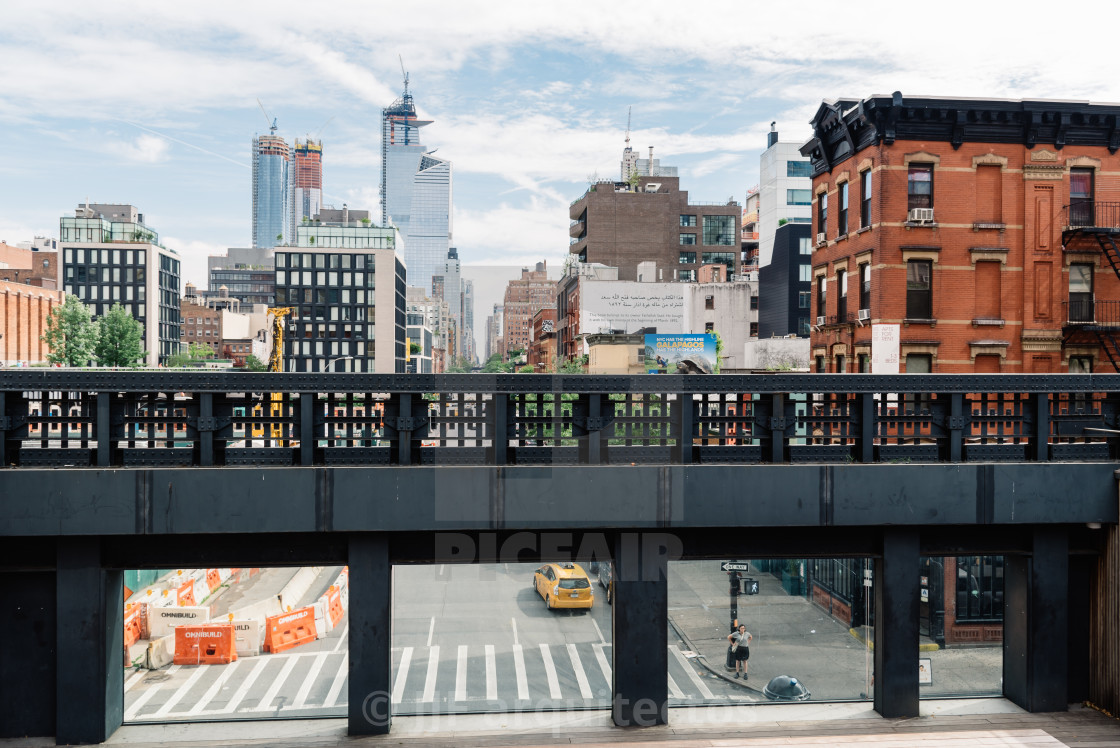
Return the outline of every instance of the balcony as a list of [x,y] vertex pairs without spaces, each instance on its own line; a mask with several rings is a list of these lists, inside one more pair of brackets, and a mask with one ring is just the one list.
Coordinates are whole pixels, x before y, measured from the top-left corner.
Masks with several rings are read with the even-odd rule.
[[1063,313],[1068,327],[1090,330],[1103,329],[1120,330],[1120,301],[1082,300],[1076,300],[1063,302]]
[[572,238],[580,238],[586,231],[586,222],[581,219],[577,219],[570,222],[569,233]]
[[1104,233],[1120,233],[1120,202],[1098,202],[1086,200],[1073,202],[1063,208],[1061,223],[1064,232],[1077,231],[1086,231]]

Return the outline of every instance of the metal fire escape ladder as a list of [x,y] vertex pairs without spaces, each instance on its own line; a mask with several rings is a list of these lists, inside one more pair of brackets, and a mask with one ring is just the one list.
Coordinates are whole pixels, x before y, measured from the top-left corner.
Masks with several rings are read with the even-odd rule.
[[1120,251],[1112,234],[1103,234],[1097,233],[1095,236],[1105,256],[1108,260],[1119,280],[1120,278]]
[[1120,340],[1117,339],[1117,334],[1113,332],[1097,330],[1095,334],[1101,346],[1105,352],[1113,366],[1115,371],[1120,372]]

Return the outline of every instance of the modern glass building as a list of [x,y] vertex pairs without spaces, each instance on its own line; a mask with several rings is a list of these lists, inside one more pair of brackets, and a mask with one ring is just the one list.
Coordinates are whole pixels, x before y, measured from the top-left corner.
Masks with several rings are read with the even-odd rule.
[[292,194],[291,226],[290,231],[291,236],[295,236],[295,230],[297,226],[318,216],[322,207],[322,141],[304,140],[296,138],[292,153],[292,172],[291,176]]
[[406,84],[403,96],[382,111],[382,166],[381,181],[382,225],[395,225],[404,240],[404,258],[409,271],[410,284],[432,293],[431,276],[443,271],[451,236],[452,162],[434,156],[420,143],[419,129],[433,121],[418,119],[413,99]]
[[291,150],[284,139],[274,134],[257,136],[252,141],[252,243],[253,247],[269,247],[289,243],[291,239],[293,193],[290,180]]

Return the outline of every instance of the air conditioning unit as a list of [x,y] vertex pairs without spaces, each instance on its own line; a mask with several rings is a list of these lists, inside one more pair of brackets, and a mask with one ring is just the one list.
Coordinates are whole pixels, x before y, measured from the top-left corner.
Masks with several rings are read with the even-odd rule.
[[870,318],[870,309],[859,309],[857,315],[858,321],[868,321]]
[[826,323],[826,316],[822,315],[816,318],[816,324],[819,326],[824,326]]
[[933,208],[914,208],[909,210],[908,221],[912,223],[927,224],[932,224],[934,220]]
[[816,234],[816,244],[824,244],[826,241],[826,234],[823,232]]

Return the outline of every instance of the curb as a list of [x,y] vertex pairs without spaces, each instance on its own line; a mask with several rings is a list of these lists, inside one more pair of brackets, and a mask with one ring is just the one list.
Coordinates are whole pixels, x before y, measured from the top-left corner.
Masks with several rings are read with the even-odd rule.
[[676,633],[678,637],[684,641],[691,651],[699,653],[696,659],[707,671],[729,683],[762,696],[764,695],[761,690],[748,685],[742,680],[732,678],[724,673],[720,672],[708,663],[707,658],[700,653],[691,640],[676,623],[671,616],[667,616],[670,625]]
[[[863,645],[874,651],[874,641],[870,641],[864,637],[858,629],[853,628],[849,628],[849,634]],[[938,651],[942,648],[934,642],[919,644],[919,651],[928,652]]]

